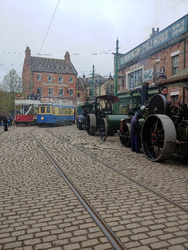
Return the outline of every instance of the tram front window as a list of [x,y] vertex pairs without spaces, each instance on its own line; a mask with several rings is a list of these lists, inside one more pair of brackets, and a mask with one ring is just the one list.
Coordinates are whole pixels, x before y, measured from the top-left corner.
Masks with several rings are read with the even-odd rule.
[[41,107],[41,113],[45,113],[45,107]]
[[50,107],[47,107],[46,113],[50,113]]

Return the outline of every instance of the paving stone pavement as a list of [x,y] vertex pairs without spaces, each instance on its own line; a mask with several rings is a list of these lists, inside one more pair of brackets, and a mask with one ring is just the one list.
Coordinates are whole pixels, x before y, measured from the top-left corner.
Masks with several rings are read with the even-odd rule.
[[[74,126],[51,128],[29,127],[14,127],[10,128],[8,132],[0,132],[0,161],[0,249],[113,249],[107,238],[93,220],[89,214],[54,168],[32,137],[30,133],[32,131],[70,177],[100,215],[120,239],[127,249],[145,250],[150,249],[188,249],[188,214],[179,208],[131,182],[83,153],[49,134],[48,130],[73,144],[82,148],[113,165],[125,171],[152,186],[170,196],[186,206],[188,201],[187,193],[188,173],[187,163],[177,156],[162,164],[150,163],[142,154],[137,157],[128,149],[123,148],[116,137],[107,138],[107,142],[102,144],[97,136],[91,137],[87,135],[85,131],[80,131]],[[171,191],[174,184],[175,190]]]

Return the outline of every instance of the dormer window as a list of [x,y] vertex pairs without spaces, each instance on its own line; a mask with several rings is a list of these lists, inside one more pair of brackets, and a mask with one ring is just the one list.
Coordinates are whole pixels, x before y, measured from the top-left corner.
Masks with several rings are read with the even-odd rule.
[[48,81],[51,82],[52,82],[52,75],[48,75]]

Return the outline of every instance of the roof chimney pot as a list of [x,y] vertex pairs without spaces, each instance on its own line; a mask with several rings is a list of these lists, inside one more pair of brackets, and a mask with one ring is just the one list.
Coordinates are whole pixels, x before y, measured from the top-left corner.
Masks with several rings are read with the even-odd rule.
[[27,58],[31,56],[31,51],[29,47],[27,45],[25,52],[25,57]]
[[66,51],[64,58],[65,58],[65,61],[70,61],[70,56],[69,52]]

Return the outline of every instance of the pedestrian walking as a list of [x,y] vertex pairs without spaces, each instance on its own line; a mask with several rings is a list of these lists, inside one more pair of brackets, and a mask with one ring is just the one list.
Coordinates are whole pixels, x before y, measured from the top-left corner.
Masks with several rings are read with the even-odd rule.
[[139,119],[142,118],[142,114],[137,112],[132,118],[131,121],[131,147],[133,152],[140,153],[139,144],[140,144],[139,141],[139,136],[141,128],[141,125],[139,123]]

